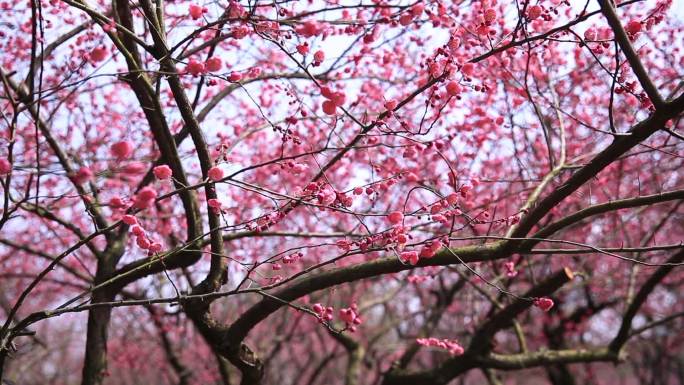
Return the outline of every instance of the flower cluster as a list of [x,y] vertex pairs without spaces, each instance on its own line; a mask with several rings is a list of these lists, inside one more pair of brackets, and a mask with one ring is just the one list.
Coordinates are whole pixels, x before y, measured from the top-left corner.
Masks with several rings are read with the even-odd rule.
[[464,349],[456,340],[442,339],[441,340],[433,337],[428,338],[420,338],[416,339],[417,343],[423,346],[430,347],[435,347],[441,349],[447,350],[451,355],[455,356],[459,356],[464,353]]

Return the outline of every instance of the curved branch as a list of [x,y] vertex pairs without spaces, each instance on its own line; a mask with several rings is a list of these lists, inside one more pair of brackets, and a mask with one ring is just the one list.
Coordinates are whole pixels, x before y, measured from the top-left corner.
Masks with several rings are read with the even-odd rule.
[[637,293],[625,313],[618,333],[609,346],[609,349],[615,353],[618,353],[626,343],[630,336],[630,331],[633,319],[650,294],[655,288],[675,267],[672,263],[679,263],[684,261],[684,248],[667,260],[670,264],[659,267],[644,284]]
[[478,363],[483,367],[501,370],[515,370],[555,364],[585,363],[592,362],[617,362],[619,358],[615,353],[606,348],[589,350],[583,349],[550,350],[521,354],[502,355],[500,354],[491,354],[484,358],[479,359]]
[[680,95],[678,98],[666,104],[659,110],[631,128],[628,135],[615,137],[613,142],[596,156],[587,164],[575,172],[570,178],[541,201],[522,219],[517,229],[510,237],[515,238],[524,237],[547,213],[615,160],[659,130],[663,129],[667,121],[681,114],[684,109],[684,95]]
[[[535,233],[531,238],[546,238],[558,231],[589,217],[625,208],[631,208],[665,202],[673,200],[684,199],[684,189],[632,198],[617,200],[591,206],[576,212],[544,227]],[[526,244],[523,248],[532,246],[536,243],[532,242],[531,244]]]
[[622,49],[628,61],[639,81],[642,87],[649,97],[656,109],[661,108],[664,104],[664,100],[650,78],[630,41],[629,37],[623,27],[610,0],[598,0],[601,7],[602,11],[615,35],[616,40]]
[[437,367],[433,369],[416,372],[408,372],[404,370],[391,371],[386,374],[382,385],[404,384],[427,385],[446,384],[454,378],[474,368],[479,366],[478,360],[489,353],[493,346],[491,340],[498,331],[510,326],[515,318],[533,304],[532,298],[550,295],[572,279],[574,275],[568,268],[564,268],[532,288],[523,296],[518,298],[513,302],[492,316],[477,330],[464,355],[450,358]]
[[314,292],[343,283],[389,273],[394,273],[415,268],[416,267],[445,265],[486,260],[494,256],[496,251],[500,251],[501,243],[493,243],[480,246],[470,246],[454,249],[449,251],[443,250],[439,252],[432,259],[423,259],[415,266],[404,264],[395,257],[388,257],[365,263],[331,270],[313,275],[303,277],[295,281],[289,286],[276,292],[272,295],[279,300],[268,297],[264,297],[261,301],[243,313],[226,331],[226,339],[235,343],[242,341],[253,327],[266,318],[272,313],[285,306],[283,301],[292,301]]

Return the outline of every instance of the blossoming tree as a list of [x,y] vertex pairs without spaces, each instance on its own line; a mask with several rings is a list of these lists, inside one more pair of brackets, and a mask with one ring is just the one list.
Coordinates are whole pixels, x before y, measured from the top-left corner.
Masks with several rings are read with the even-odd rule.
[[15,384],[381,384],[514,383],[672,383],[684,373],[682,320],[684,208],[683,152],[684,70],[682,3],[650,0],[429,1],[355,0],[137,1],[32,0],[0,3],[0,379]]

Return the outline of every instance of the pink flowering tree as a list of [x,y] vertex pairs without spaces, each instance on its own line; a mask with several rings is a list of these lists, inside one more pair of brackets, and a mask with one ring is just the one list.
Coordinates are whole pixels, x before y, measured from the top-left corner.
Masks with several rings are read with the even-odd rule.
[[555,384],[674,383],[683,373],[684,259],[684,31],[682,2],[655,0],[291,1],[31,0],[0,2],[0,377],[9,384],[346,384],[548,383]]

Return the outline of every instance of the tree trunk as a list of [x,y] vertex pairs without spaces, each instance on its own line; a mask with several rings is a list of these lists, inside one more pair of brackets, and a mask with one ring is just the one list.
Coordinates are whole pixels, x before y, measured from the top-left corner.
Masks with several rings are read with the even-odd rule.
[[[111,313],[112,309],[108,307],[90,309],[89,313],[87,329],[87,336],[83,370],[82,375],[82,385],[100,385],[107,374],[107,349],[108,329],[111,317]],[[114,297],[106,292],[95,292],[91,301],[94,303],[112,301]]]

